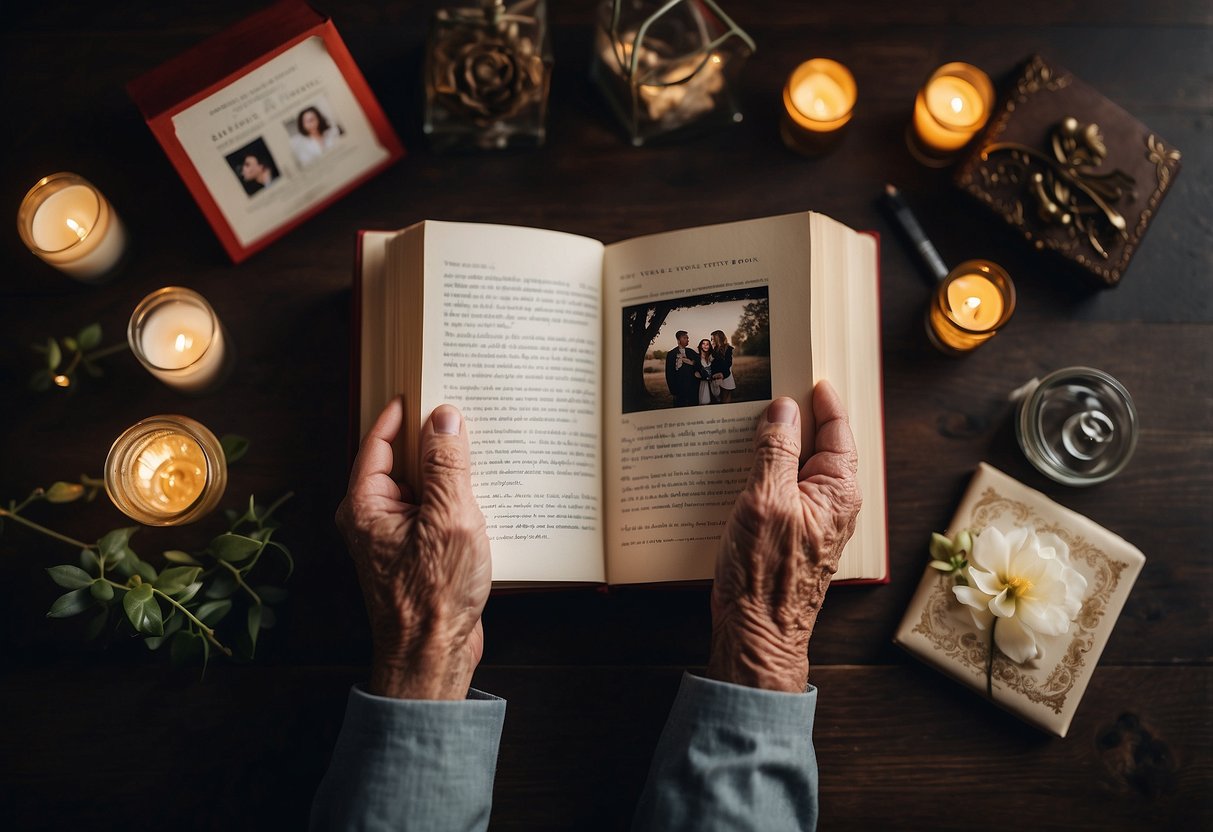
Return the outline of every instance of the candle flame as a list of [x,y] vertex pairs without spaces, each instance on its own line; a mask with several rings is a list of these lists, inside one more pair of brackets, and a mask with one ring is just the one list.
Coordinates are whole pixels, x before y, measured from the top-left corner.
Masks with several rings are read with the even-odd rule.
[[979,314],[978,310],[982,302],[980,298],[976,297],[967,297],[964,302],[964,306],[973,312],[973,317],[975,321]]
[[950,101],[950,105],[953,112],[958,114],[961,113],[964,108],[964,101],[958,96],[954,96]]
[[69,229],[75,233],[80,240],[83,240],[87,233],[87,229],[73,219],[69,218],[65,221]]
[[723,61],[719,55],[713,54],[710,59],[713,64],[719,64]]
[[816,97],[813,102],[813,108],[815,112],[820,115],[824,115],[827,109],[825,101],[821,97]]
[[71,385],[71,381],[69,376],[62,374],[58,374],[53,377],[54,382],[57,386],[65,388]]
[[192,339],[188,337],[183,333],[179,333],[176,338],[174,345],[176,351],[183,352],[191,347],[192,347]]

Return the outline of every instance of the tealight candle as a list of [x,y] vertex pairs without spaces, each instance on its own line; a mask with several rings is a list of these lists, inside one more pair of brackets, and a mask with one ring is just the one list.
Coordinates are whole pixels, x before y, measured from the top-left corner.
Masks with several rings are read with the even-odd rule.
[[1009,275],[998,265],[988,261],[972,260],[958,265],[938,285],[927,316],[927,331],[932,341],[941,351],[954,355],[969,352],[989,340],[1010,318],[1015,306],[1015,291]]
[[119,263],[126,248],[126,234],[122,222],[104,195],[83,178],[71,173],[57,173],[39,180],[22,201],[17,216],[18,234],[31,252],[53,267],[78,280],[88,282],[96,281],[107,274]]
[[964,147],[987,122],[993,103],[993,88],[988,76],[979,69],[966,63],[954,62],[939,67],[929,78],[916,97],[913,120],[913,147],[930,161],[945,161],[954,153]]
[[205,392],[219,382],[226,365],[226,341],[223,327],[208,302],[198,293],[183,287],[165,287],[145,297],[133,311],[128,328],[128,340],[132,351],[148,371],[165,383],[184,392],[195,393]]
[[781,123],[781,133],[785,143],[792,149],[811,154],[820,153],[832,146],[841,134],[842,128],[850,121],[857,96],[857,87],[853,76],[845,66],[831,59],[815,58],[800,64],[788,78],[783,91],[784,114]]
[[194,521],[213,510],[225,491],[227,475],[222,447],[212,432],[194,420],[184,416],[164,415],[146,419],[127,429],[114,443],[106,460],[105,471],[106,490],[115,506],[132,519],[147,525],[177,525]]

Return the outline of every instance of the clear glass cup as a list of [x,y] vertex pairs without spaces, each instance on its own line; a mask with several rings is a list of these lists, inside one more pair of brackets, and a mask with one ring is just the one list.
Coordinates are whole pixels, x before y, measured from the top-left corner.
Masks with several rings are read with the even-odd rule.
[[145,297],[134,309],[128,325],[128,343],[134,355],[151,374],[170,386],[187,393],[197,394],[209,391],[221,383],[231,366],[231,355],[225,330],[211,306],[202,295],[188,288],[171,286],[159,289]]
[[173,526],[193,522],[211,512],[222,498],[227,482],[226,462],[220,442],[210,430],[191,418],[178,415],[159,415],[140,421],[121,434],[112,445],[105,463],[105,485],[107,494],[118,509],[137,522],[152,526]]
[[1106,372],[1087,367],[1070,367],[1055,371],[1037,382],[1030,382],[1022,392],[1016,422],[1016,436],[1023,453],[1039,471],[1057,482],[1073,486],[1088,486],[1108,480],[1123,469],[1134,452],[1138,433],[1138,417],[1132,398],[1120,382]]
[[68,172],[60,172],[42,178],[29,191],[20,204],[17,217],[18,234],[28,249],[45,262],[67,275],[83,282],[97,282],[111,275],[122,262],[127,242],[125,229],[117,213],[102,193],[82,176]]

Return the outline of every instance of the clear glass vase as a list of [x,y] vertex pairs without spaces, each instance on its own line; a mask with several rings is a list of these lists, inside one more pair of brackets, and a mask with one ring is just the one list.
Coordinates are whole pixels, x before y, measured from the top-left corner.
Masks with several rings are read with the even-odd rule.
[[603,0],[598,10],[591,74],[624,126],[633,145],[640,146],[659,136],[680,135],[743,119],[736,97],[736,79],[746,59],[755,51],[754,41],[712,0]]
[[426,103],[423,129],[435,150],[491,149],[543,145],[552,61],[544,0],[459,0],[447,1],[436,11],[427,40],[425,83]]

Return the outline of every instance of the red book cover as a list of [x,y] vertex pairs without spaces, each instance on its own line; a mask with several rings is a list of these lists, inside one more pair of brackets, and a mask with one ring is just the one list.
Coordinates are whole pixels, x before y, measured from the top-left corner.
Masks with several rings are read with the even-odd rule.
[[268,245],[404,156],[404,149],[331,20],[298,0],[284,0],[238,23],[129,83],[127,89],[233,261],[239,262]]

